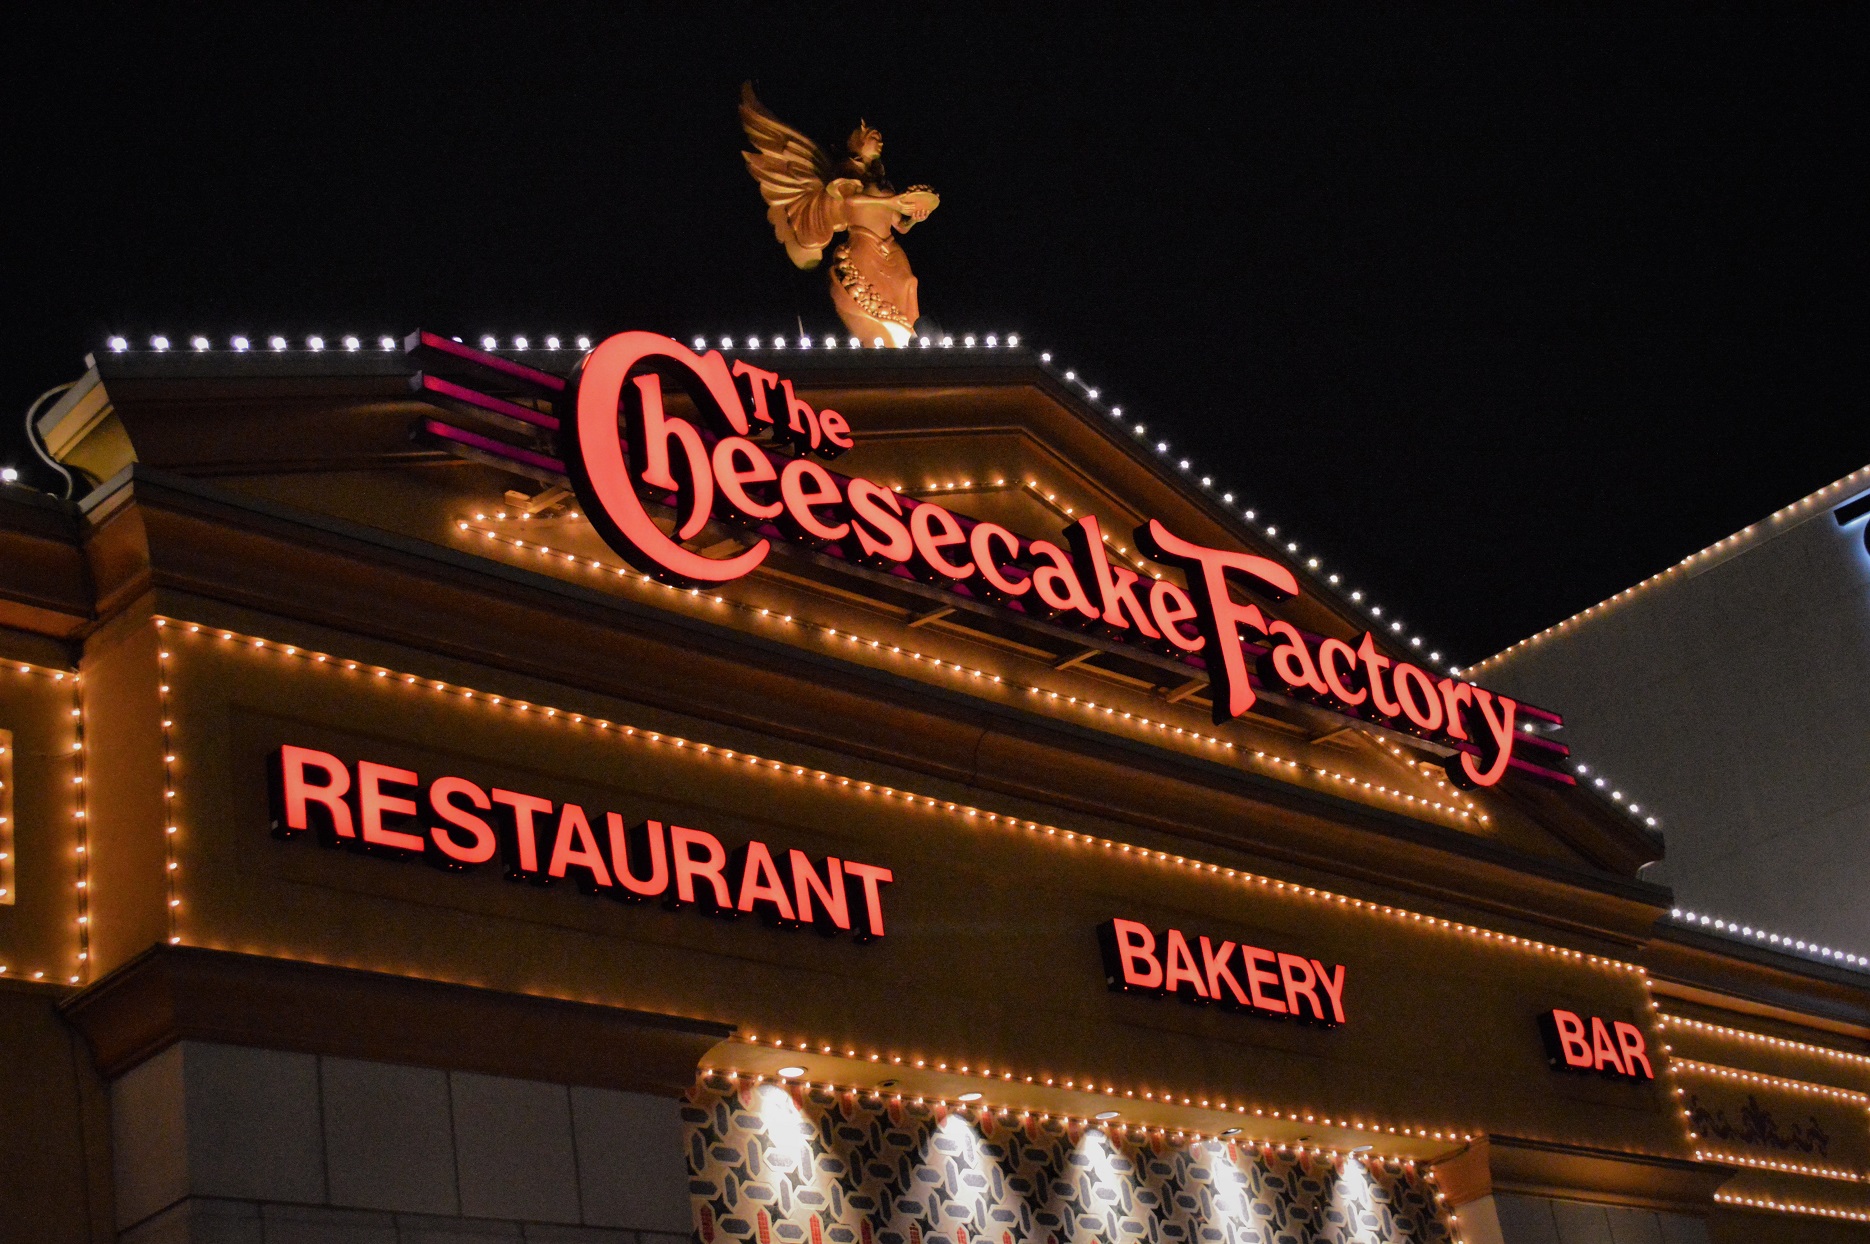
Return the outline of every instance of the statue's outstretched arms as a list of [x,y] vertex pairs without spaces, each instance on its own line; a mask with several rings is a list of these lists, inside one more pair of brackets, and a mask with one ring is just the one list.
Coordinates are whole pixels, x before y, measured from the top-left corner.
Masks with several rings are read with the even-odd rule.
[[901,194],[894,196],[892,206],[903,215],[892,224],[896,232],[905,234],[917,223],[926,219],[939,205],[939,196],[926,186],[916,186]]
[[745,132],[755,151],[742,153],[768,207],[767,217],[796,267],[815,268],[835,233],[848,225],[842,199],[852,192],[845,187],[861,185],[848,179],[832,180],[829,162],[814,142],[777,119],[759,102],[749,83],[743,84],[740,114]]

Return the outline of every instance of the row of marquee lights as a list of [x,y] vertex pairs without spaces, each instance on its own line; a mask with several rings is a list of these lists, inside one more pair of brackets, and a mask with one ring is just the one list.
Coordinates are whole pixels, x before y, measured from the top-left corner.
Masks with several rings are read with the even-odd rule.
[[1670,919],[1686,927],[1705,928],[1736,938],[1747,939],[1787,951],[1794,951],[1832,961],[1840,965],[1870,971],[1870,956],[1838,951],[1830,947],[1759,929],[1751,925],[1717,918],[1690,910],[1675,908],[1670,911]]
[[[304,338],[300,348],[310,353],[320,353],[328,350],[357,353],[367,348],[364,339],[356,334],[345,334],[333,339],[315,334]],[[546,351],[589,350],[592,340],[586,335],[575,336],[568,345],[554,334],[541,339],[538,347]],[[294,348],[290,340],[281,334],[263,338],[264,349],[273,353],[286,353]],[[234,353],[248,353],[257,349],[253,339],[242,334],[230,337],[227,348]],[[402,344],[395,336],[378,335],[374,349],[384,353],[401,352]],[[188,347],[195,353],[208,353],[215,348],[209,337],[197,334],[187,338]],[[176,347],[167,335],[156,334],[149,339],[149,348],[155,353],[167,353]],[[106,347],[113,353],[122,354],[132,349],[128,339],[120,334],[107,337]],[[512,339],[512,349],[522,353],[534,347],[531,340],[523,335]],[[490,351],[498,348],[498,342],[490,335],[481,338],[482,347]]]
[[[588,335],[576,335],[569,342],[557,335],[546,335],[536,340],[526,335],[511,337],[510,349],[523,353],[536,348],[548,352],[589,349],[592,341]],[[364,338],[356,334],[343,334],[332,339],[316,334],[303,338],[302,349],[316,353],[332,349],[355,353],[366,348]],[[960,343],[964,349],[996,348],[1002,343],[999,333],[964,334]],[[810,335],[800,336],[798,349],[811,350],[818,343],[825,350],[838,350],[840,338],[828,333],[816,344]],[[954,348],[957,338],[945,334],[938,339],[922,335],[917,341],[919,348]],[[255,349],[253,337],[238,334],[228,338],[228,349],[239,354]],[[266,349],[278,354],[293,349],[289,338],[276,334],[263,338]],[[187,337],[187,346],[198,354],[214,350],[213,340],[199,333]],[[147,341],[153,352],[165,353],[177,347],[167,334],[154,334]],[[128,338],[120,334],[107,337],[106,346],[113,353],[127,353],[131,348]],[[379,334],[374,345],[381,352],[394,352],[402,349],[397,337]],[[481,348],[490,352],[502,349],[498,337],[484,333],[478,340]],[[1019,334],[1006,334],[1005,343],[1010,350],[1019,348]],[[760,338],[756,334],[745,339],[745,349],[760,349]],[[784,336],[771,337],[771,348],[782,350],[788,347]],[[865,347],[862,339],[850,335],[847,348],[857,351]],[[707,349],[706,337],[694,337],[695,349]],[[733,337],[721,338],[722,348],[734,348]],[[884,348],[881,338],[873,340],[872,349]]]
[[[1412,1156],[1378,1150],[1379,1141],[1339,1148],[1312,1143],[1246,1135],[1244,1127],[1232,1126],[1207,1132],[1192,1128],[1170,1128],[1126,1121],[1120,1109],[1110,1108],[1079,1116],[1066,1111],[1041,1111],[989,1102],[985,1091],[971,1090],[948,1096],[837,1082],[834,1078],[814,1079],[803,1065],[785,1066],[770,1074],[706,1065],[699,1069],[702,1076],[725,1076],[756,1083],[770,1082],[838,1093],[849,1093],[919,1105],[933,1105],[955,1110],[975,1110],[1005,1117],[1103,1127],[1187,1142],[1225,1141],[1303,1154],[1309,1152],[1336,1158],[1353,1157],[1384,1161],[1413,1162]],[[1475,1139],[1474,1133],[1392,1126],[1332,1119],[1298,1111],[1270,1111],[1255,1107],[1251,1116],[1263,1120],[1301,1122],[1370,1134],[1465,1144]],[[1245,1115],[1247,1107],[1238,1105],[1230,1109]],[[772,1044],[784,1049],[783,1041]]]
[[12,749],[5,731],[0,730],[0,904],[6,904],[12,894],[15,868],[13,833]]
[[[0,962],[0,976],[39,981],[63,978],[68,985],[81,982],[89,960],[90,926],[89,895],[89,852],[86,807],[85,737],[80,675],[18,661],[8,663],[16,676],[48,679],[56,683],[69,683],[74,697],[68,713],[72,728],[70,746],[58,754],[70,756],[73,766],[71,777],[74,869],[73,884],[76,970],[67,972],[44,968],[16,968],[14,964]],[[17,835],[7,818],[0,818],[0,866],[0,878],[16,875],[13,856],[17,854]],[[0,898],[6,897],[6,888],[0,888]]]
[[[1305,773],[1339,786],[1350,787],[1464,820],[1487,824],[1492,818],[1475,810],[1471,802],[1462,798],[1462,807],[1426,796],[1420,796],[1323,767],[1286,758],[1262,749],[1245,749],[1233,742],[1205,732],[1125,710],[1086,697],[1013,680],[876,637],[813,622],[691,588],[676,588],[623,566],[565,552],[541,542],[531,542],[459,519],[457,530],[545,557],[577,564],[677,598],[689,598],[763,618],[775,624],[823,634],[826,638],[951,672],[958,677],[983,681],[1066,705],[1107,719],[1128,721],[1144,729],[1252,757],[1274,772]],[[1418,772],[1417,777],[1446,790],[1451,788],[1440,777]],[[475,518],[486,522],[487,515],[480,512]]]
[[[1312,578],[1319,580],[1379,620],[1385,614],[1382,605],[1365,601],[1362,590],[1342,591],[1340,574],[1324,571],[1317,556],[1307,558],[1302,565]],[[1083,381],[1075,370],[1055,368],[1051,352],[1040,352],[1040,363],[1082,392],[1091,405],[1099,405],[1100,389]],[[567,347],[557,334],[539,338],[545,351],[589,350],[592,338],[580,334]],[[962,347],[996,349],[1002,340],[1000,333],[964,334]],[[918,339],[919,348],[952,348],[956,342],[950,334],[937,341],[926,336]],[[363,348],[362,337],[347,333],[338,339],[343,350],[353,353]],[[519,353],[533,348],[534,339],[525,335],[512,336],[510,348]],[[378,350],[391,353],[401,348],[397,338],[381,334],[377,340]],[[130,350],[128,338],[113,334],[106,343],[114,354]],[[305,339],[304,349],[317,353],[327,349],[327,338],[315,335]],[[160,353],[172,349],[170,338],[160,334],[150,337],[150,349]],[[269,349],[277,353],[291,349],[288,339],[276,334],[266,340]],[[189,338],[190,347],[200,353],[214,348],[209,338],[198,334]],[[235,335],[228,344],[236,353],[252,350],[251,338]],[[491,352],[502,348],[498,339],[489,333],[478,338],[481,349]],[[768,349],[786,350],[787,338],[776,334],[768,337]],[[743,348],[754,350],[762,348],[758,334],[743,338]],[[837,349],[838,336],[829,333],[819,339],[823,348]],[[1257,510],[1243,506],[1239,514],[1249,524],[1257,520]],[[1019,349],[1021,337],[1015,333],[1003,336],[1008,349]],[[812,335],[800,334],[798,348],[808,350],[815,346]],[[1228,508],[1235,504],[1235,493],[1221,490],[1217,495]],[[1119,404],[1104,407],[1111,418],[1121,420],[1124,412]],[[1211,475],[1200,476],[1203,491],[1216,492]],[[1171,449],[1166,441],[1156,442],[1157,456],[1168,457]],[[1279,536],[1278,525],[1267,523],[1263,530],[1267,539]],[[1427,659],[1438,668],[1443,667],[1441,652],[1431,652]],[[1285,550],[1296,557],[1300,550],[1299,542],[1287,540]],[[705,349],[709,338],[699,334],[693,339],[696,350]],[[1389,622],[1391,633],[1400,634],[1405,628],[1400,619]],[[1138,422],[1133,429],[1138,438],[1146,437],[1147,425]],[[1420,649],[1426,642],[1418,635],[1409,638],[1410,647]],[[862,340],[849,336],[848,349],[862,350]],[[1177,463],[1184,474],[1191,472],[1192,462],[1184,458]],[[734,337],[720,337],[722,348],[734,348]],[[1645,825],[1655,828],[1659,820],[1652,814],[1644,818]],[[1458,664],[1445,667],[1451,675],[1463,674]],[[1624,804],[1632,815],[1640,814],[1640,805]],[[1607,783],[1599,776],[1593,785],[1602,789]],[[1588,774],[1588,766],[1577,764],[1577,773]],[[1612,792],[1612,800],[1621,803],[1622,793]]]
[[1700,1033],[1765,1045],[1780,1050],[1819,1057],[1870,1069],[1870,1056],[1834,1048],[1711,1023],[1664,1012],[1659,1016],[1665,1025]]
[[1865,1175],[1852,1169],[1822,1167],[1755,1157],[1723,1151],[1696,1149],[1695,1160],[1737,1165],[1753,1169],[1847,1182],[1865,1182]]
[[1870,1095],[1857,1091],[1815,1082],[1776,1076],[1679,1057],[1674,1058],[1675,1065],[1683,1069],[1737,1082],[1827,1097],[1836,1100],[1870,1106]]
[[1753,1197],[1716,1191],[1713,1198],[1716,1202],[1754,1209],[1760,1209],[1798,1215],[1807,1215],[1847,1221],[1870,1222],[1870,1212],[1847,1208],[1822,1206],[1770,1197]]
[[[1729,546],[1753,534],[1756,524],[1597,605],[1466,669],[1471,676],[1520,648],[1583,620],[1652,585],[1727,550]],[[1752,931],[1741,935],[1782,949],[1804,951],[1807,946],[1821,958],[1850,966],[1870,968],[1870,957],[1843,953],[1787,935]],[[1766,522],[1779,523],[1829,501],[1870,473],[1866,467],[1804,499],[1773,514]],[[1628,800],[1601,775],[1592,776],[1589,765],[1578,761],[1574,770],[1633,816],[1641,813],[1640,804]],[[577,335],[568,348],[556,334],[540,339],[545,350],[588,350],[592,344],[589,335]],[[1083,382],[1073,369],[1060,373],[1067,382],[1076,385],[1093,404],[1097,403],[1101,391]],[[1316,556],[1303,563],[1307,570],[1336,590],[1341,578],[1335,573],[1324,574]],[[1348,592],[1348,599],[1379,619],[1384,615],[1381,605],[1364,604],[1361,590]],[[362,347],[362,338],[348,333],[339,339],[343,349],[354,352]],[[110,336],[107,347],[120,354],[131,348],[125,336]],[[396,338],[385,335],[378,337],[378,349],[391,353],[401,348]],[[197,334],[190,338],[190,347],[201,353],[213,348],[208,338]],[[268,348],[278,353],[290,349],[286,338],[276,335],[268,339]],[[518,335],[511,340],[511,349],[523,352],[532,348],[532,339]],[[166,352],[172,345],[165,335],[151,337],[150,349]],[[250,338],[236,336],[230,340],[230,348],[241,353],[251,348]],[[307,337],[304,348],[316,352],[327,348],[324,337]],[[499,349],[499,341],[490,335],[482,335],[479,344],[488,351]],[[747,348],[760,349],[760,338],[756,335],[743,339]],[[770,336],[771,348],[785,349],[785,337]],[[1007,334],[1004,339],[1009,348],[1019,347],[1019,335]],[[998,345],[999,335],[983,334],[988,349]],[[1268,538],[1278,536],[1277,525],[1267,524],[1263,531]],[[1647,827],[1658,827],[1658,819],[1652,814],[1642,817]],[[1122,419],[1122,406],[1108,407],[1111,418]],[[803,334],[800,339],[801,348],[812,349],[812,337]],[[1258,517],[1251,507],[1241,511],[1249,523]],[[975,348],[976,338],[970,334],[963,339],[965,348]],[[1295,555],[1300,551],[1297,542],[1287,541],[1286,550]],[[1201,477],[1203,489],[1213,491],[1212,477]],[[1050,369],[1052,355],[1046,351],[1038,357]],[[838,338],[827,334],[822,340],[834,349]],[[1159,456],[1170,452],[1166,442],[1157,442]],[[849,348],[862,349],[862,341],[850,337]],[[697,349],[707,346],[707,337],[694,338]],[[1235,494],[1223,491],[1222,499],[1231,506]],[[1420,635],[1410,638],[1412,647],[1422,647]],[[1392,632],[1403,630],[1401,621],[1391,621]],[[1144,436],[1147,425],[1136,424],[1136,435]],[[721,344],[731,349],[734,338],[722,337]],[[953,346],[953,337],[943,337],[941,346]],[[1449,665],[1450,674],[1462,674],[1460,666]],[[1429,660],[1440,665],[1440,653],[1432,653]],[[1704,916],[1699,921],[1702,928],[1714,923]],[[1179,463],[1185,474],[1191,467],[1184,459]],[[918,343],[927,348],[930,339],[924,338]],[[1717,933],[1734,930],[1717,928]]]

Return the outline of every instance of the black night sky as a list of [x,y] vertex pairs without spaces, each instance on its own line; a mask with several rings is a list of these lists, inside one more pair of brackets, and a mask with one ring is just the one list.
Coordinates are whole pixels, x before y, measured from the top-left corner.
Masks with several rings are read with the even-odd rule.
[[1865,384],[1865,21],[1822,9],[1644,18],[1427,18],[1371,8],[1278,6],[1230,16],[1160,5],[1111,21],[1082,6],[979,11],[945,4],[886,21],[883,8],[378,5],[35,7],[9,15],[6,402],[0,457],[32,474],[18,421],[40,389],[75,377],[105,336],[442,332],[545,335],[647,327],[685,337],[835,328],[822,272],[796,272],[776,244],[738,152],[737,87],[752,77],[769,108],[830,146],[862,115],[885,132],[891,179],[938,188],[942,209],[908,239],[926,313],[949,331],[1017,331],[1070,364],[1464,663],[1557,620],[1870,461]]

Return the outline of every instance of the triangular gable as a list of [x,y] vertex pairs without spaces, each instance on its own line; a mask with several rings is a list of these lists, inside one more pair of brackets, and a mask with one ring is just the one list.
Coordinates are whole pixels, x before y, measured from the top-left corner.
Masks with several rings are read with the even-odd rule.
[[[1273,772],[1401,812],[1502,839],[1526,851],[1623,871],[1641,846],[1595,842],[1589,816],[1527,789],[1525,767],[1478,798],[1453,789],[1441,770],[1461,757],[1425,723],[1380,719],[1278,683],[1274,636],[1240,625],[1253,711],[1235,720],[1226,710],[1205,654],[1183,650],[1215,635],[1183,611],[1197,593],[1169,559],[1139,555],[1134,533],[1153,518],[1181,544],[1276,565],[1297,593],[1229,591],[1237,605],[1258,607],[1267,628],[1287,624],[1288,669],[1302,676],[1324,640],[1337,640],[1338,671],[1349,685],[1368,620],[1317,587],[1309,566],[1233,510],[1221,489],[1162,455],[1066,378],[1024,351],[887,352],[695,351],[676,347],[690,362],[663,360],[663,418],[689,422],[711,446],[739,430],[698,413],[692,393],[706,395],[703,368],[737,392],[747,431],[777,472],[794,462],[816,463],[843,480],[864,479],[897,498],[903,527],[916,509],[934,505],[957,520],[955,532],[935,524],[957,566],[975,526],[992,523],[1009,534],[994,554],[1012,578],[1031,578],[1030,545],[1049,542],[1088,609],[1028,609],[1007,593],[981,592],[881,549],[860,550],[854,532],[805,539],[782,511],[769,522],[705,516],[680,543],[695,557],[725,560],[764,542],[770,550],[753,579],[872,608],[899,623],[891,650],[906,630],[1019,655],[1037,671],[1031,690],[1162,738],[1232,752]],[[537,568],[574,577],[625,569],[692,586],[693,581],[649,563],[611,528],[608,548],[587,523],[593,491],[585,478],[581,498],[571,497],[559,413],[573,408],[567,377],[577,352],[514,361],[420,334],[408,360],[371,358],[359,394],[297,404],[269,396],[268,435],[294,437],[299,456],[291,475],[259,466],[239,485],[299,504],[316,492],[303,463],[338,458],[357,434],[362,392],[413,384],[408,400],[373,408],[434,451],[493,465],[501,482],[448,515],[477,553],[518,551]],[[172,467],[189,470],[172,415],[152,403],[132,417],[131,441],[162,440]],[[760,425],[748,389],[762,371],[775,432],[798,402],[800,452],[784,451]],[[664,495],[650,488],[645,515],[664,541],[683,518],[682,479]],[[850,447],[828,459],[810,452],[810,419],[831,410],[844,417],[819,429]],[[1448,677],[1415,663],[1415,707],[1432,707]],[[1150,600],[1162,575],[1168,616],[1180,622],[1185,644],[1170,643]],[[1060,534],[1090,515],[1105,539],[1075,548]],[[1394,668],[1410,654],[1373,632],[1368,644]],[[1065,689],[1068,674],[1114,688],[1108,698]],[[373,512],[391,512],[397,485],[379,477]],[[1360,732],[1378,759],[1343,749],[1345,729]],[[835,500],[817,511],[833,529],[841,525]],[[1515,808],[1530,798],[1543,808],[1531,819]],[[1109,579],[1086,567],[1101,553]],[[1202,726],[1195,710],[1231,724]],[[935,669],[963,666],[930,653]],[[404,442],[397,467],[414,465]],[[1574,824],[1534,828],[1556,816]]]

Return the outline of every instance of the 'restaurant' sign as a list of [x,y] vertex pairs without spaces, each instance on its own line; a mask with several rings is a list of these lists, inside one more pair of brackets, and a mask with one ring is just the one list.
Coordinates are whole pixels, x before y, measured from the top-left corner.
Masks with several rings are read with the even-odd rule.
[[324,845],[393,857],[420,858],[446,870],[467,870],[500,858],[507,877],[543,885],[568,881],[584,892],[631,902],[657,900],[672,908],[693,906],[722,917],[753,913],[780,927],[810,926],[829,936],[844,932],[863,942],[885,936],[882,887],[894,881],[892,869],[835,857],[814,860],[796,848],[779,854],[757,839],[731,849],[710,832],[654,820],[630,822],[614,811],[595,818],[579,805],[445,775],[425,778],[414,771],[360,759],[353,763],[321,750],[285,745],[270,760],[273,832],[284,839],[312,831]]
[[[914,576],[1028,615],[1100,628],[1117,638],[1204,663],[1215,688],[1215,720],[1225,722],[1249,712],[1255,701],[1252,673],[1284,693],[1350,716],[1378,721],[1452,747],[1446,766],[1453,782],[1468,787],[1494,785],[1513,762],[1517,704],[1505,696],[1382,654],[1368,631],[1356,643],[1311,635],[1234,596],[1237,587],[1273,603],[1299,594],[1292,571],[1268,558],[1184,541],[1153,518],[1135,531],[1135,543],[1147,556],[1182,571],[1187,586],[1143,576],[1109,559],[1098,520],[1088,515],[1065,530],[1063,544],[1025,537],[822,465],[854,445],[847,422],[837,411],[813,409],[777,374],[711,351],[701,355],[662,335],[628,331],[605,340],[586,356],[572,379],[574,416],[562,424],[566,466],[586,512],[611,546],[640,571],[682,586],[716,585],[746,576],[764,561],[774,538],[831,550],[846,558]],[[738,553],[715,559],[687,546],[712,520],[739,526],[758,537]],[[700,411],[701,425],[667,413],[664,382],[686,389]],[[677,515],[672,533],[653,521],[648,504],[669,505]]]

